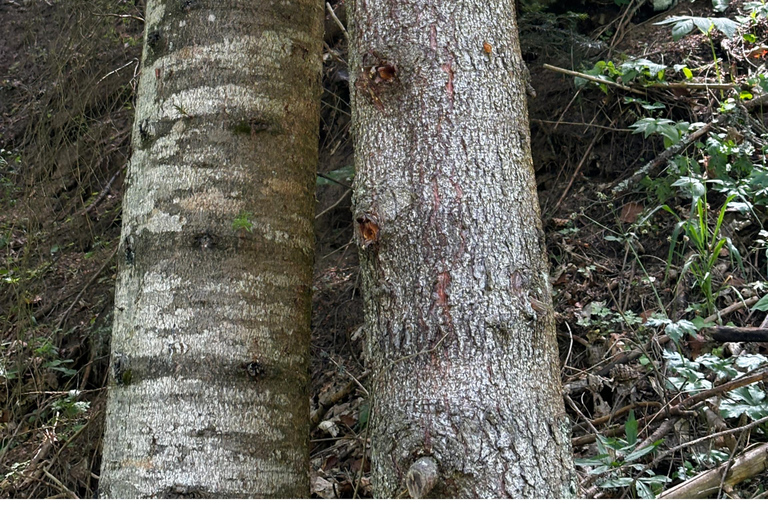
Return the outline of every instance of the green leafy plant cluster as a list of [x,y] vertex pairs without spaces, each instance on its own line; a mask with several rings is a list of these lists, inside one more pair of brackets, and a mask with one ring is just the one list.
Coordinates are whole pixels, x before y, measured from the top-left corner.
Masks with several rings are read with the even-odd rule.
[[[611,438],[598,435],[596,443],[598,452],[595,456],[584,459],[577,459],[573,462],[578,466],[590,467],[589,475],[598,476],[597,486],[604,489],[629,488],[633,495],[645,499],[652,499],[661,491],[664,484],[670,482],[670,478],[664,475],[656,475],[652,470],[645,467],[641,460],[648,455],[654,453],[662,441],[657,441],[642,448],[638,448],[638,424],[633,411],[630,411],[628,419],[625,424],[625,438]],[[634,471],[638,476],[625,476],[629,471]]]
[[[667,362],[668,371],[667,384],[668,389],[685,392],[699,392],[713,387],[713,381],[719,381],[725,379],[736,379],[748,372],[768,364],[768,358],[759,354],[748,354],[723,358],[713,353],[703,354],[692,361],[677,352],[664,351],[663,357]],[[768,416],[768,402],[765,391],[760,388],[759,384],[755,383],[730,391],[720,403],[719,410],[722,417],[726,419],[734,419],[744,415],[753,420],[758,420]]]

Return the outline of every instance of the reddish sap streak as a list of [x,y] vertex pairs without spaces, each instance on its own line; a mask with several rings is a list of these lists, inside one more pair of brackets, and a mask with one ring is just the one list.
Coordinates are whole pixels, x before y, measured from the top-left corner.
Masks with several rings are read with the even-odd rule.
[[437,285],[436,290],[438,301],[438,305],[444,308],[448,305],[448,298],[447,289],[450,284],[450,274],[447,270],[438,275]]

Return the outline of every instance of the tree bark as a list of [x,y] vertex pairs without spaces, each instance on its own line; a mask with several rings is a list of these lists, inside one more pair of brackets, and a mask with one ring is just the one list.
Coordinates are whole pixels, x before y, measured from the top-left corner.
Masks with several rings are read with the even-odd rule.
[[374,370],[372,449],[375,496],[392,498],[404,492],[406,475],[413,462],[427,455],[436,461],[440,480],[427,497],[494,497],[557,498],[575,496],[569,426],[562,400],[549,281],[530,148],[524,77],[528,74],[520,55],[512,0],[357,0],[352,13],[350,63],[356,167],[354,215],[361,258],[367,329],[367,354]]
[[132,156],[124,202],[108,403],[100,495],[108,498],[179,497],[305,497],[309,494],[307,365],[310,334],[310,297],[313,251],[313,223],[322,40],[322,3],[314,0],[272,2],[193,0],[173,2],[147,1],[144,55],[137,97]]

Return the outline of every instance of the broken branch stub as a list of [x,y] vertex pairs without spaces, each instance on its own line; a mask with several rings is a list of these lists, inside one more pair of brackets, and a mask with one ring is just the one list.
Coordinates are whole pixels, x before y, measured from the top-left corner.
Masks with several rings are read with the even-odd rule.
[[433,458],[429,457],[422,457],[412,464],[409,469],[406,476],[406,485],[409,495],[414,499],[419,499],[424,497],[430,492],[437,482],[438,476],[438,469],[437,464]]

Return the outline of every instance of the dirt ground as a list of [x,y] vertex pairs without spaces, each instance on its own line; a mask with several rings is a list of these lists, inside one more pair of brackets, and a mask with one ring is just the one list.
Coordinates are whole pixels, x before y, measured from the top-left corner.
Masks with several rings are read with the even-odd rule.
[[[124,175],[129,156],[132,108],[142,41],[143,2],[108,0],[0,0],[0,167],[0,423],[0,498],[95,497],[98,486],[105,389]],[[617,438],[629,441],[632,419],[639,418],[639,437],[657,436],[660,451],[714,432],[707,410],[692,410],[689,418],[662,432],[657,416],[676,401],[663,386],[665,327],[646,325],[654,313],[664,312],[672,322],[695,316],[691,307],[701,302],[694,282],[680,265],[669,267],[670,239],[678,220],[672,215],[650,212],[662,202],[676,213],[686,212],[691,198],[673,195],[669,181],[641,181],[617,194],[613,189],[666,149],[660,136],[644,138],[628,127],[645,115],[643,105],[624,100],[633,94],[615,87],[577,87],[571,74],[544,68],[545,64],[565,70],[587,70],[600,60],[639,58],[709,70],[714,47],[727,60],[719,35],[694,34],[674,42],[669,29],[653,24],[672,15],[712,16],[711,2],[682,2],[670,11],[656,14],[645,2],[584,1],[567,3],[570,10],[524,11],[520,21],[521,44],[536,96],[528,98],[533,154],[551,265],[566,406],[573,422],[574,456],[585,460],[605,452],[598,430],[615,454],[624,449]],[[370,498],[366,366],[361,350],[362,308],[357,256],[352,240],[349,179],[353,166],[344,39],[336,24],[327,17],[317,206],[312,355],[312,492],[318,498]],[[714,304],[724,321],[741,327],[758,326],[765,315],[737,305],[759,294],[747,285],[765,281],[766,252],[753,249],[766,208],[755,208],[758,221],[738,228],[729,220],[729,235],[748,263],[743,271],[725,263],[712,268],[719,291]],[[634,497],[643,492],[635,481],[664,475],[646,486],[669,489],[683,480],[677,468],[693,461],[693,455],[680,451],[658,460],[644,470],[623,467],[627,481],[605,487],[589,463],[579,467],[580,486],[589,497]],[[658,88],[643,90],[642,101],[663,103],[666,117],[709,123],[721,103],[713,92]],[[689,334],[676,346],[681,355],[693,359],[718,345],[705,336]],[[733,497],[766,496],[766,473],[722,491]],[[728,438],[719,445],[731,459],[756,442],[766,442],[765,431],[757,431],[750,440]],[[719,462],[699,457],[691,472],[704,472]],[[765,344],[753,343],[746,347],[749,354],[765,354]],[[747,423],[742,417],[717,426],[720,431]],[[735,80],[744,62],[731,61],[729,71]],[[725,198],[714,195],[710,200],[715,214]],[[739,1],[717,16],[735,16]],[[332,2],[344,22],[343,2]],[[615,457],[611,468],[622,466],[622,457]]]

